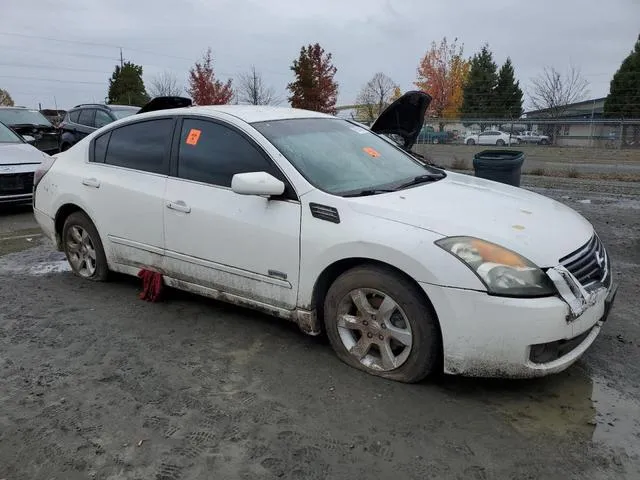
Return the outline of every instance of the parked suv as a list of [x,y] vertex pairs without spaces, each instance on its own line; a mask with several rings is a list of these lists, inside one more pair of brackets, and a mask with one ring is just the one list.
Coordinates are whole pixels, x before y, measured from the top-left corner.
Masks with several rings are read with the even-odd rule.
[[89,104],[80,104],[69,110],[62,121],[59,126],[60,132],[60,151],[65,151],[80,140],[97,129],[114,121],[134,114],[138,112],[141,107],[121,105]]

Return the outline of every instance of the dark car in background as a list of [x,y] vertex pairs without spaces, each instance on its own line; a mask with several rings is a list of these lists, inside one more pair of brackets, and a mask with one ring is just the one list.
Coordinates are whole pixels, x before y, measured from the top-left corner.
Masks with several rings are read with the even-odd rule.
[[29,136],[34,138],[32,145],[38,149],[48,154],[54,154],[59,151],[58,132],[48,119],[37,110],[23,107],[0,107],[0,122],[7,126],[20,136]]
[[137,113],[141,107],[124,105],[86,104],[81,104],[75,106],[67,112],[63,120],[59,125],[60,139],[59,147],[61,151],[65,151],[83,138],[97,129],[114,121]]

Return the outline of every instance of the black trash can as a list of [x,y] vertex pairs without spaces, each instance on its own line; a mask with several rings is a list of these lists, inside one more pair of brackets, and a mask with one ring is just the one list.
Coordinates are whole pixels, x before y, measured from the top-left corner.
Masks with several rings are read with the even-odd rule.
[[521,170],[525,157],[524,152],[512,150],[484,150],[474,155],[473,164],[475,176],[507,184],[518,187],[520,186]]

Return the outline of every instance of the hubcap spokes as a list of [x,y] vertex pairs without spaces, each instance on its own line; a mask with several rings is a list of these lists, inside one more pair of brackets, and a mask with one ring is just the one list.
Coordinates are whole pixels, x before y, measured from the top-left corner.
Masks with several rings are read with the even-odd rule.
[[74,225],[68,231],[66,242],[66,246],[70,263],[76,272],[83,277],[90,277],[95,273],[96,267],[96,252],[92,241],[88,233],[80,226]]
[[337,322],[339,335],[347,351],[356,358],[364,365],[374,370],[389,371],[398,368],[407,360],[412,346],[412,334],[410,325],[403,311],[393,299],[382,292],[372,289],[361,288],[352,291],[342,299],[339,305]]

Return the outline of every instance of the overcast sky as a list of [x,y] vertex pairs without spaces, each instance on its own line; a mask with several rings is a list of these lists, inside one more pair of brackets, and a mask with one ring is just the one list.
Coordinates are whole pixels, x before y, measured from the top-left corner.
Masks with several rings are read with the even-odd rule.
[[412,88],[418,61],[434,40],[457,37],[465,44],[465,54],[471,55],[487,41],[499,65],[510,55],[525,94],[532,78],[547,64],[562,70],[572,63],[579,67],[590,84],[589,99],[607,95],[611,77],[633,45],[640,31],[640,0],[537,0],[528,2],[505,0],[462,1],[388,0],[262,0],[4,0],[0,17],[0,87],[9,91],[17,105],[48,108],[67,108],[81,102],[103,101],[107,93],[108,80],[118,59],[118,47],[122,45],[125,59],[143,65],[145,82],[164,70],[170,70],[185,84],[188,70],[208,46],[212,47],[217,75],[225,80],[254,66],[282,97],[286,97],[286,85],[291,79],[290,65],[303,44],[319,42],[334,57],[339,85],[339,104],[352,103],[362,85],[377,71],[385,72],[405,90]]

